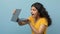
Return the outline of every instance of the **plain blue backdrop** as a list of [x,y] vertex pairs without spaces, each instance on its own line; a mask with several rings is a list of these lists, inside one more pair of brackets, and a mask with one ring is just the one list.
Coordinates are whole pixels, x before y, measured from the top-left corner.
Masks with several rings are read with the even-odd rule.
[[13,12],[14,9],[22,9],[21,14],[20,13],[19,18],[28,18],[30,16],[30,12],[31,6],[33,3],[38,2],[42,3],[48,12],[52,20],[52,24],[49,28],[48,26],[47,34],[60,34],[60,0],[0,0],[0,34],[31,34],[31,30],[29,26],[29,25],[20,26],[16,23],[18,22],[12,22],[11,19]]

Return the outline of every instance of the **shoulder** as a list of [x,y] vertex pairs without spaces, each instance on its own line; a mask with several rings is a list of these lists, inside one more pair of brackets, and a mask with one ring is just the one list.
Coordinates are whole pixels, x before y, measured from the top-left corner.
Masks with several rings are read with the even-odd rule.
[[43,24],[47,26],[48,26],[48,22],[46,18],[41,18],[40,20],[41,24]]
[[47,21],[47,19],[43,17],[44,18],[40,18],[41,21]]
[[31,20],[33,19],[32,16],[29,16],[28,19]]

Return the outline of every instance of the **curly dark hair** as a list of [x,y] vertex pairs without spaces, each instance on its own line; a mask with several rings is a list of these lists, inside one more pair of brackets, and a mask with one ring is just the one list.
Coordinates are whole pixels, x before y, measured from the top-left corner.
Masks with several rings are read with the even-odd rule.
[[52,25],[51,24],[51,19],[49,15],[48,14],[48,13],[42,4],[38,2],[37,2],[33,4],[32,4],[31,8],[33,6],[37,9],[40,14],[40,17],[45,17],[46,18],[48,22],[48,26]]

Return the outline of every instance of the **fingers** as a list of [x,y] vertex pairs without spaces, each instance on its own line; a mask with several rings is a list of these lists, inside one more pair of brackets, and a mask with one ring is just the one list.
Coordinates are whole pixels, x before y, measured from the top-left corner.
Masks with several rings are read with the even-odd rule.
[[14,9],[13,12],[14,15],[16,13],[16,9]]

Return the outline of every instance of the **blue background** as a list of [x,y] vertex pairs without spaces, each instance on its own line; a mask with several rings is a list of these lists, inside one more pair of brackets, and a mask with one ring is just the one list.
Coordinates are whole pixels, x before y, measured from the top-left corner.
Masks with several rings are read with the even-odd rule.
[[38,2],[42,3],[48,12],[52,20],[52,24],[49,28],[48,26],[47,34],[60,34],[60,0],[0,0],[0,34],[31,34],[31,30],[29,26],[30,25],[19,26],[16,22],[12,22],[11,19],[13,12],[14,9],[22,9],[21,14],[20,13],[19,18],[28,18],[30,16],[30,12],[31,6],[33,3]]

